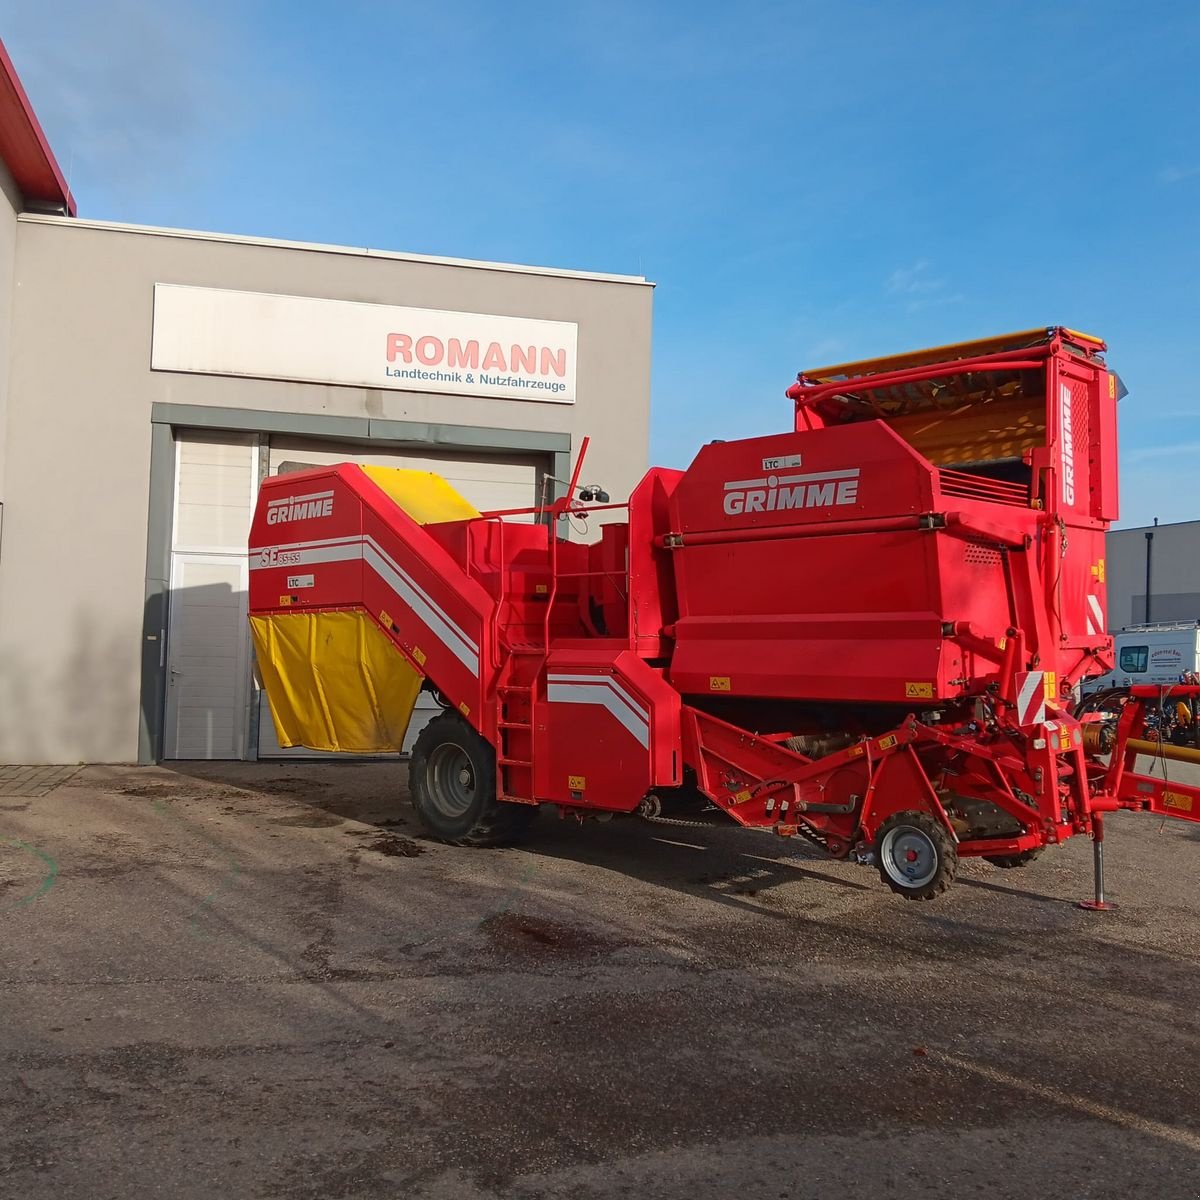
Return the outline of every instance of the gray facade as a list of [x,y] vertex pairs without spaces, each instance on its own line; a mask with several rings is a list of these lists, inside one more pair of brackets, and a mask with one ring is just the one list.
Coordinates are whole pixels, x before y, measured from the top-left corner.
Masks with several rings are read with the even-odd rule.
[[[538,479],[563,478],[584,434],[593,438],[585,476],[622,499],[647,468],[652,288],[640,277],[603,276],[116,225],[34,214],[0,203],[0,502],[4,503],[0,564],[0,762],[119,762],[160,757],[170,621],[173,504],[178,505],[177,450],[181,438],[244,441],[262,473],[269,468],[271,439],[319,439],[358,452],[455,456],[481,472],[493,455],[511,470],[536,468]],[[578,326],[577,398],[574,404],[154,370],[150,361],[156,283],[574,323]]]
[[[7,168],[0,161],[0,505],[4,500],[5,445],[7,422],[10,337],[14,286],[13,281],[17,240],[17,215],[22,209],[22,198]],[[0,509],[0,551],[2,551],[2,531],[3,511]]]
[[1116,630],[1131,624],[1171,621],[1200,621],[1200,520],[1111,531],[1107,537],[1108,618],[1110,629]]

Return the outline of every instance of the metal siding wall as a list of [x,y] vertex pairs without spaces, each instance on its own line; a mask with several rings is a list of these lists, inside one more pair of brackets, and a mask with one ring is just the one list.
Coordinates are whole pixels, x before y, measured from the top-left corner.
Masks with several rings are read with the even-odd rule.
[[[1200,620],[1200,520],[1152,527],[1154,535],[1151,568],[1151,621]],[[1110,531],[1107,540],[1107,572],[1110,626],[1115,629],[1145,621],[1147,527]]]

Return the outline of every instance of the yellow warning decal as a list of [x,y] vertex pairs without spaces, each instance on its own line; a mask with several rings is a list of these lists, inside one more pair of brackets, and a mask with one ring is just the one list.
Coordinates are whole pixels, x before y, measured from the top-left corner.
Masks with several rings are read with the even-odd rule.
[[1059,750],[1070,750],[1072,743],[1071,731],[1064,727],[1059,732]]
[[412,657],[419,665],[424,666],[427,660],[427,657],[424,651],[418,646],[414,646],[412,649]]
[[726,676],[712,676],[709,680],[710,691],[731,692],[731,678]]
[[1116,376],[1112,373],[1108,373],[1108,395],[1110,399],[1114,399],[1116,396],[1117,385],[1116,387]]
[[1193,808],[1193,797],[1171,791],[1164,791],[1162,798],[1164,807],[1183,812],[1191,812]]
[[380,622],[386,629],[390,630],[393,623],[389,613],[386,611],[381,610],[379,617]]
[[579,775],[568,775],[568,790],[575,791],[581,792],[586,790],[586,777]]
[[536,584],[534,588],[534,594],[541,595],[547,594],[549,589],[547,584]]
[[736,805],[747,802],[751,799],[751,793],[748,789],[744,789],[730,796],[731,802]]
[[1098,582],[1103,583],[1105,582],[1105,572],[1106,566],[1104,557],[1098,560],[1097,566],[1098,570],[1097,574]]
[[1044,672],[1044,696],[1046,700],[1053,701],[1057,700],[1057,677],[1056,672],[1050,671]]
[[281,595],[279,598],[279,606],[284,607],[292,605],[292,597],[289,595]]
[[1003,636],[997,640],[997,648],[1001,650],[1005,650],[1007,643],[1007,638]]
[[906,698],[932,698],[934,694],[933,685],[931,682],[906,682],[905,687],[905,694]]
[[878,740],[878,747],[881,751],[889,749],[897,744],[898,738],[894,735],[888,735]]
[[461,702],[458,706],[459,711],[465,716],[469,716],[471,709],[465,702]]
[[865,749],[863,745],[859,744],[850,748],[848,752],[849,757],[857,757],[861,756],[865,753]]

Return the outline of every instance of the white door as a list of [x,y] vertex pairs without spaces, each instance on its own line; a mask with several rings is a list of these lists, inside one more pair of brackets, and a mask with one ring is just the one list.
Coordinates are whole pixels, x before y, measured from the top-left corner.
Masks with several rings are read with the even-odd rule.
[[[449,455],[419,454],[407,451],[365,451],[360,443],[339,443],[322,440],[272,437],[270,448],[270,474],[347,462],[438,472],[480,511],[531,507],[538,502],[539,469],[546,464],[536,456]],[[326,757],[303,749],[286,750],[279,746],[265,693],[260,706],[259,757]],[[439,709],[424,691],[419,696],[402,750],[409,753],[417,735]]]
[[247,565],[245,556],[184,554],[173,555],[168,638],[169,655],[164,746],[166,759],[241,759],[245,754],[249,691],[247,627]]
[[168,628],[164,755],[168,759],[237,759],[245,756],[251,694],[249,641],[247,621],[247,541],[257,485],[257,438],[245,434],[178,433]]

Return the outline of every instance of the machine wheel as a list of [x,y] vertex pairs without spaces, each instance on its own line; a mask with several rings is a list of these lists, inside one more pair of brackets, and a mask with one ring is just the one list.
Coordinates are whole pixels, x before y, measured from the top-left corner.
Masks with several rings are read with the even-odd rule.
[[410,763],[410,792],[419,821],[428,833],[440,840],[456,845],[481,847],[507,844],[521,837],[537,814],[537,806],[500,802],[496,796],[496,769],[494,749],[456,712],[446,712],[432,719],[416,740]]
[[1041,847],[1011,855],[983,856],[984,860],[1002,869],[1013,869],[1022,867],[1029,864],[1039,857],[1042,852]]
[[875,841],[875,854],[881,877],[892,891],[910,900],[930,900],[946,891],[955,878],[958,862],[956,846],[944,827],[929,813],[918,811],[905,811],[888,818],[879,829]]

